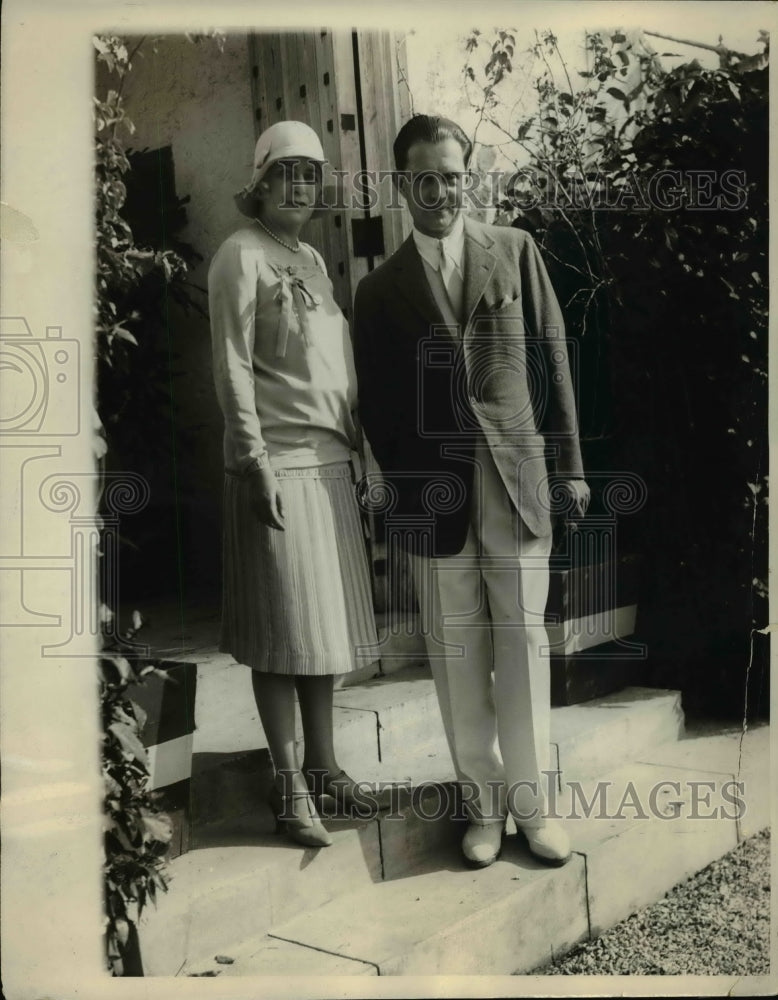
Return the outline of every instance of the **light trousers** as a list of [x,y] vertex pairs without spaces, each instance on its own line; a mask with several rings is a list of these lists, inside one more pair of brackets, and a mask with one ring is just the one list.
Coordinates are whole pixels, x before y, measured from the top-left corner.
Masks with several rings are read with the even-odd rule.
[[549,581],[549,557],[552,538],[532,535],[513,506],[485,441],[477,447],[471,523],[463,550],[457,555],[434,559],[409,556],[420,609],[421,622],[449,747],[470,818],[475,822],[504,817],[509,810],[525,828],[542,826],[547,804],[550,728],[550,677],[548,643],[544,620]]

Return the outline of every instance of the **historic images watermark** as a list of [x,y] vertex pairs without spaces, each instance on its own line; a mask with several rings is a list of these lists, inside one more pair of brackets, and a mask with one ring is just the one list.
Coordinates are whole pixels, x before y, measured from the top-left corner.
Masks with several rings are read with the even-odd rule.
[[[400,211],[405,205],[407,195],[424,209],[435,210],[455,198],[466,210],[485,211],[506,200],[520,210],[540,208],[569,210],[624,211],[740,211],[748,207],[748,176],[744,170],[674,169],[668,168],[643,172],[627,169],[620,177],[595,170],[571,173],[560,178],[529,166],[512,170],[491,170],[480,173],[470,170],[449,174],[427,171],[412,175],[409,171],[388,169],[349,171],[333,168],[326,174],[317,203],[318,210]],[[408,181],[401,195],[399,182],[402,177]],[[280,161],[291,170],[293,165]]]
[[[547,820],[647,821],[653,819],[667,822],[682,820],[740,820],[746,813],[745,782],[732,777],[704,780],[665,778],[646,785],[632,780],[599,779],[595,781],[561,780],[561,771],[543,770],[545,782],[521,781],[507,786],[498,781],[487,781],[489,801],[484,803],[480,786],[463,778],[457,784],[433,781],[413,783],[409,780],[378,782],[360,781],[350,787],[348,804],[337,796],[323,796],[318,806],[324,817],[366,820],[379,817],[384,821],[404,822],[415,820],[432,823],[444,820],[465,820],[471,816],[470,807],[474,807],[481,821],[499,821],[510,814],[518,824],[537,825]],[[534,800],[544,805],[521,809],[522,796],[524,802]],[[282,771],[278,773],[284,781],[288,776]]]

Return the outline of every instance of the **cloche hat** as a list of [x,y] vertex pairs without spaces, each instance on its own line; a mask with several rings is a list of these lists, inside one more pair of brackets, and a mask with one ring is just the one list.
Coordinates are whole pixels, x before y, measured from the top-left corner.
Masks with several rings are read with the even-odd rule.
[[260,135],[255,147],[253,172],[249,184],[235,196],[237,206],[242,213],[253,217],[256,211],[254,195],[255,189],[271,165],[281,159],[296,158],[306,158],[324,164],[326,160],[320,139],[314,130],[305,123],[294,120],[278,122],[270,126]]

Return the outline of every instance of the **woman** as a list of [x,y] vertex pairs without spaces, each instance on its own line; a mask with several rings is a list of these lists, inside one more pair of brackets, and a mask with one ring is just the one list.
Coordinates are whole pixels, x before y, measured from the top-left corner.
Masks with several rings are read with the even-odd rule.
[[[356,667],[355,647],[376,643],[369,579],[350,462],[356,443],[356,381],[347,322],[335,302],[321,255],[298,237],[320,198],[324,155],[317,134],[301,121],[283,121],[268,128],[257,140],[252,181],[236,198],[239,209],[253,221],[230,236],[214,255],[208,277],[215,385],[225,422],[224,451],[225,460],[222,649],[252,669],[253,691],[276,771],[269,802],[278,822],[294,840],[309,847],[331,844],[309,792],[333,794],[347,804],[353,801],[354,782],[339,767],[333,750],[333,677]],[[302,769],[295,752],[295,693],[300,703],[305,749]]]

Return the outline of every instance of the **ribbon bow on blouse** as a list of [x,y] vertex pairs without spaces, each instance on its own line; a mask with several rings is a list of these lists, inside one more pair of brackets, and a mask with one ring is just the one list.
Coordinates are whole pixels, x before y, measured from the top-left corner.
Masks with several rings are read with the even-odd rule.
[[281,312],[276,347],[276,356],[285,356],[287,351],[289,330],[293,307],[298,317],[302,334],[307,346],[310,346],[310,329],[307,312],[323,302],[322,296],[311,292],[307,287],[303,278],[294,267],[271,264],[272,269],[281,282],[276,297],[281,306]]

